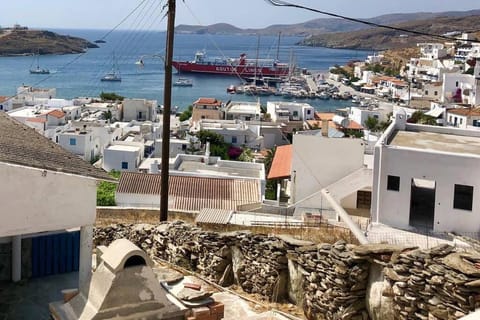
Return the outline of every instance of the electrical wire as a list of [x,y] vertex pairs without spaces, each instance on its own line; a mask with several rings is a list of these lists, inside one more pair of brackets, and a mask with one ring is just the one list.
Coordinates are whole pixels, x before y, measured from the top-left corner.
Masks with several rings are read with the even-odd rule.
[[[289,7],[301,9],[318,13],[329,16],[362,24],[368,25],[374,27],[382,28],[409,33],[421,36],[426,36],[432,38],[437,38],[445,40],[454,41],[458,41],[459,39],[447,36],[424,32],[403,28],[385,25],[372,22],[360,19],[350,17],[329,12],[316,9],[301,5],[290,3],[286,1],[280,0],[265,0],[266,2],[279,7]],[[479,40],[466,39],[462,41],[475,43]]]

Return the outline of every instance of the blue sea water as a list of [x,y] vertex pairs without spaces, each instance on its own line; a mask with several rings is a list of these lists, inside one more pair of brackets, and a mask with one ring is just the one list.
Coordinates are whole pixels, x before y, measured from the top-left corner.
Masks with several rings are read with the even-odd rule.
[[[34,75],[29,73],[29,68],[37,66],[32,56],[0,57],[0,95],[14,95],[17,87],[23,84],[41,87],[53,87],[57,89],[57,98],[72,98],[82,96],[97,96],[102,92],[113,92],[127,97],[138,98],[157,99],[159,104],[163,104],[164,62],[157,55],[164,55],[165,47],[165,32],[123,30],[110,33],[105,39],[107,43],[99,44],[99,48],[89,50],[84,54],[48,55],[39,57],[40,66],[50,70],[50,75]],[[193,60],[195,52],[199,50],[206,50],[207,55],[222,57],[237,57],[244,52],[251,58],[276,58],[278,48],[278,58],[283,62],[295,61],[297,66],[311,70],[326,70],[335,64],[343,64],[351,60],[363,60],[368,53],[363,51],[305,47],[294,45],[302,38],[296,37],[282,37],[278,47],[278,36],[269,36],[239,35],[175,34],[174,59],[181,60]],[[226,93],[226,88],[232,84],[239,84],[241,80],[233,76],[220,76],[184,74],[176,74],[174,69],[174,79],[187,76],[193,80],[193,87],[173,87],[172,96],[172,105],[178,106],[180,110],[184,109],[199,97],[214,97],[223,101],[232,100],[255,101],[256,97],[241,95],[231,95]],[[52,30],[58,33],[81,37],[93,42],[106,34],[105,30]],[[331,110],[345,105],[348,102],[333,100],[308,100],[301,100],[307,102],[319,110]],[[122,77],[122,82],[100,82],[101,77],[112,69],[115,60]],[[144,62],[144,67],[135,64],[141,57]],[[280,97],[262,97],[263,101]]]

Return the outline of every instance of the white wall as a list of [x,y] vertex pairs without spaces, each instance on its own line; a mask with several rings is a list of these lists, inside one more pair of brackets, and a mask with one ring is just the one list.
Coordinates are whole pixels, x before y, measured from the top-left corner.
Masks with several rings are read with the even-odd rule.
[[[156,195],[135,194],[125,193],[115,193],[115,200],[117,206],[126,207],[143,207],[150,208],[148,207],[156,208],[160,208],[160,194]],[[169,196],[169,203],[173,203],[172,200],[173,197]]]
[[[102,167],[105,171],[109,172],[113,170],[120,171],[137,171],[139,165],[141,161],[143,155],[143,151],[138,147],[126,147],[125,150],[118,150],[110,147],[104,150],[103,163]],[[128,169],[122,169],[122,162],[128,162]]]
[[[477,169],[480,165],[480,157],[461,156],[450,154],[432,153],[409,149],[386,147],[380,149],[381,157],[379,165],[374,169],[378,174],[374,176],[374,189],[374,193],[378,192],[374,199],[379,203],[377,208],[372,201],[372,216],[375,220],[378,213],[378,222],[401,228],[409,228],[411,181],[414,178],[436,181],[434,231],[480,232],[480,203],[478,195],[480,191],[480,173]],[[474,187],[473,204],[472,211],[453,209],[454,184],[470,185]],[[387,190],[387,175],[400,176],[400,191],[393,191]]]
[[[296,134],[293,139],[292,180],[292,199],[293,203],[304,199],[362,167],[363,167],[364,148],[362,139],[324,138],[324,137]],[[319,194],[304,201],[299,205],[303,207],[312,207],[319,208],[326,203],[322,202]]]
[[96,215],[96,183],[94,179],[49,171],[44,175],[44,170],[0,163],[0,197],[2,221],[0,225],[0,237],[57,230],[95,224]]

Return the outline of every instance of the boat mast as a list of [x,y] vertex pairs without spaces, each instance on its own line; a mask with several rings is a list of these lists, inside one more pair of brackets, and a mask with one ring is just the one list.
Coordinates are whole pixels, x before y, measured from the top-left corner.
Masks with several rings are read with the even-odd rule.
[[277,50],[276,56],[276,60],[279,61],[279,54],[280,44],[281,34],[281,30],[278,35]]
[[256,56],[255,63],[254,80],[254,85],[256,85],[257,77],[257,71],[258,65],[259,53],[260,39],[260,35],[258,35],[257,44]]

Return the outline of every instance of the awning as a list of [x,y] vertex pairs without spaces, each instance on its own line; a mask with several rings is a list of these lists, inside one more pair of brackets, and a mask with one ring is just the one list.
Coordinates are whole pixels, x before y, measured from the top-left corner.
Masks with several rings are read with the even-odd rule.
[[443,114],[444,110],[443,108],[434,108],[424,114],[430,116],[431,116],[435,118],[437,118],[441,115]]

